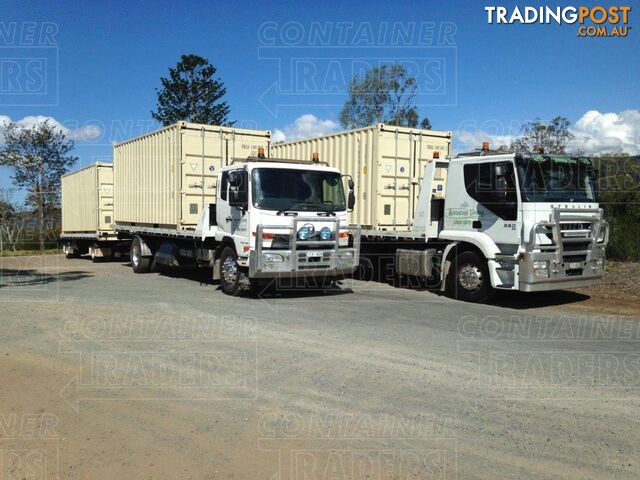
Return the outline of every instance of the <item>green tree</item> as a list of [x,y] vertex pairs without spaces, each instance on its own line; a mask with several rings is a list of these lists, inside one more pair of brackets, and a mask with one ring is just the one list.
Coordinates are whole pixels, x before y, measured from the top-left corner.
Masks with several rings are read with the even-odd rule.
[[66,137],[62,130],[58,129],[47,120],[28,128],[22,127],[14,123],[8,124],[4,131],[4,145],[0,150],[0,165],[12,167],[13,171],[12,180],[16,187],[26,189],[27,193],[25,203],[32,208],[38,222],[38,235],[39,247],[42,252],[45,246],[45,219],[47,215],[55,211],[59,202],[61,176],[65,173],[76,163],[78,158],[70,154],[74,147],[74,142]]
[[164,125],[170,125],[179,121],[186,121],[203,124],[229,126],[234,124],[228,118],[230,108],[226,101],[220,99],[227,93],[224,84],[220,79],[214,77],[217,70],[207,59],[196,55],[182,55],[175,68],[169,68],[169,76],[161,78],[162,88],[156,90],[158,100],[156,110],[152,112],[152,117]]
[[[415,78],[409,75],[404,67],[398,64],[370,68],[362,78],[354,76],[349,85],[349,98],[345,103],[340,114],[340,122],[344,128],[355,128],[362,127],[377,123],[410,127],[416,127],[419,122],[419,115],[413,103],[417,90],[417,83]],[[430,126],[429,120],[425,118],[422,123]]]
[[570,123],[567,117],[557,116],[548,123],[544,123],[538,118],[524,124],[521,128],[521,135],[512,142],[511,149],[516,152],[545,150],[543,152],[560,154],[565,153],[568,142],[574,137],[569,130]]
[[631,157],[625,153],[617,154],[603,154],[594,159],[594,169],[599,202],[604,211],[604,216],[610,226],[610,238],[607,250],[607,257],[622,260],[640,260],[640,245],[637,240],[638,232],[640,228],[640,157]]

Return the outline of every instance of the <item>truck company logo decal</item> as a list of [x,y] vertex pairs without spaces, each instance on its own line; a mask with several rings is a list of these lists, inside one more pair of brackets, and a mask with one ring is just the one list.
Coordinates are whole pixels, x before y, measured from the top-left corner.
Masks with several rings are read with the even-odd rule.
[[488,24],[543,24],[572,25],[578,23],[577,37],[627,37],[628,33],[631,28],[628,24],[631,6],[627,5],[610,6],[606,7],[598,5],[592,7],[582,6],[526,6],[522,7],[517,5],[512,8],[501,6],[484,6]]

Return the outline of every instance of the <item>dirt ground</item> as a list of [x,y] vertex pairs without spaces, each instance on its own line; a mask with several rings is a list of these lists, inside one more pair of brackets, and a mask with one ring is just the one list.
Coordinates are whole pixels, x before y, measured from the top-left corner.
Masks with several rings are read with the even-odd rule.
[[[612,269],[619,268],[631,280],[638,265],[611,267],[604,291],[566,292],[553,295],[503,295],[492,305],[469,305],[432,293],[350,280],[329,295],[285,294],[258,300],[225,297],[203,272],[175,271],[163,274],[134,275],[124,262],[92,263],[88,260],[49,256],[0,260],[0,324],[0,479],[264,479],[268,480],[365,479],[635,479],[640,478],[638,408],[640,401],[639,315],[632,316],[633,291]],[[630,316],[602,316],[605,312],[619,313],[623,298]]]

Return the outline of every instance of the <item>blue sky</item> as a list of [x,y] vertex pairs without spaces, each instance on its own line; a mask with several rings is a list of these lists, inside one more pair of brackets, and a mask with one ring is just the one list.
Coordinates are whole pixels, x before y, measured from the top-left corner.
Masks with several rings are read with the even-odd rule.
[[[373,2],[367,6],[362,2],[238,2],[36,2],[4,1],[0,33],[0,57],[46,58],[46,93],[20,96],[0,92],[0,116],[16,121],[33,116],[50,116],[65,125],[78,140],[76,151],[82,165],[111,158],[111,143],[148,131],[159,78],[185,53],[201,54],[217,66],[219,75],[227,85],[231,116],[241,126],[279,130],[288,137],[335,129],[347,79],[361,66],[395,59],[417,68],[421,89],[416,100],[421,114],[429,117],[435,129],[467,132],[458,136],[458,148],[464,148],[484,136],[507,141],[523,121],[565,114],[574,124],[591,111],[598,111],[582,123],[585,134],[620,137],[632,147],[637,144],[640,85],[638,10],[634,5],[628,22],[632,27],[628,38],[577,38],[577,25],[487,25],[484,6],[490,3],[474,0],[465,1]],[[0,188],[9,184],[7,169],[1,169]],[[433,26],[432,42],[426,33],[425,23]],[[615,3],[586,1],[586,5]],[[518,5],[545,5],[534,1]],[[306,114],[307,123],[295,121]],[[516,2],[500,2],[510,8]],[[570,4],[553,1],[550,6]]]

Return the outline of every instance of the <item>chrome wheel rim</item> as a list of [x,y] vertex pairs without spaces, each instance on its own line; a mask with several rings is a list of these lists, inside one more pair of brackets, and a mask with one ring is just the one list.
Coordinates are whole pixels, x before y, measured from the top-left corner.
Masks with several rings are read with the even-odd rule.
[[139,266],[140,258],[140,253],[139,248],[137,244],[134,244],[132,248],[131,257],[132,262],[135,267]]
[[223,280],[227,286],[231,286],[235,285],[237,279],[238,269],[237,263],[235,259],[231,255],[224,260],[222,267],[222,276]]
[[481,288],[483,283],[483,277],[482,272],[478,266],[469,264],[465,264],[459,269],[458,276],[458,284],[463,288],[468,291],[475,291]]

